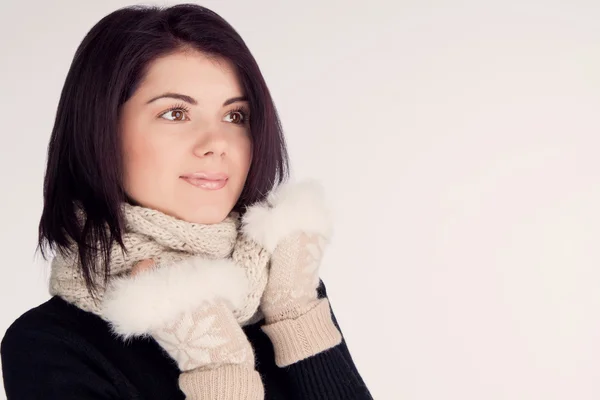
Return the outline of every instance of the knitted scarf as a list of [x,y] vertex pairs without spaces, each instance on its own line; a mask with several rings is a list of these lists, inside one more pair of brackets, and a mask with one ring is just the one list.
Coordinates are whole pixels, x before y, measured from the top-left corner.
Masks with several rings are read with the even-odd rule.
[[[125,221],[125,231],[122,238],[125,245],[126,253],[117,243],[110,248],[110,271],[108,286],[114,278],[126,276],[135,264],[144,259],[154,259],[157,268],[166,268],[175,263],[194,257],[203,257],[209,259],[231,259],[237,266],[245,271],[249,282],[249,291],[243,305],[233,312],[241,326],[259,321],[263,317],[258,309],[262,293],[266,285],[268,273],[267,268],[269,255],[263,248],[239,232],[240,223],[238,214],[233,212],[221,223],[207,225],[187,222],[148,208],[123,203],[122,210]],[[102,299],[107,288],[102,283],[102,278],[98,277],[99,286],[96,301],[87,290],[75,248],[67,255],[60,253],[52,260],[49,287],[50,294],[58,296],[86,311],[91,312],[102,317]]]

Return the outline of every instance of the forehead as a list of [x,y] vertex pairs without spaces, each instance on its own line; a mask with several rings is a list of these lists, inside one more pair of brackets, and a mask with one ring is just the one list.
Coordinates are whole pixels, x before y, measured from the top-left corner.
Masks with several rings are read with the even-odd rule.
[[145,75],[139,86],[138,94],[145,97],[168,91],[184,93],[197,98],[201,103],[202,99],[220,101],[233,95],[242,95],[242,89],[234,67],[229,60],[209,56],[197,51],[186,51],[167,55],[156,59],[149,64]]

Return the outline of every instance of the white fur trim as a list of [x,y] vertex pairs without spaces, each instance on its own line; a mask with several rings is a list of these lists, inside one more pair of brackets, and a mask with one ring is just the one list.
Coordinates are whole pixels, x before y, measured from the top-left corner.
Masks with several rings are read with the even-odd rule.
[[271,192],[266,201],[249,206],[242,220],[242,232],[272,253],[280,241],[293,233],[302,232],[320,234],[329,239],[332,233],[332,218],[326,204],[323,188],[317,181],[308,180],[298,183],[284,183]]
[[249,286],[245,271],[228,259],[212,260],[195,257],[175,264],[163,266],[142,272],[135,276],[120,278],[112,282],[105,295],[102,305],[102,314],[111,324],[113,332],[126,337],[148,334],[163,327],[177,318],[183,313],[193,311],[204,303],[219,299],[228,301],[233,309],[242,306],[248,293]]

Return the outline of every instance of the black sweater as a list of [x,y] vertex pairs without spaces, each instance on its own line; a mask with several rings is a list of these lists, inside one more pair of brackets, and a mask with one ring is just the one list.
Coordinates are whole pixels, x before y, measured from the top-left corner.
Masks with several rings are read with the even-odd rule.
[[[178,386],[179,369],[175,363],[152,338],[136,338],[125,342],[112,333],[108,324],[98,316],[80,309],[56,296],[22,315],[8,329],[2,341],[0,350],[5,391],[9,400],[57,399],[64,400],[105,400],[110,399],[169,400],[185,399]],[[275,366],[273,348],[270,341],[260,328],[262,321],[243,328],[255,351],[256,367],[263,380],[266,400],[283,399],[363,400],[372,398],[356,368],[344,340],[336,347],[284,368]],[[319,297],[327,297],[322,281],[319,290]],[[339,327],[334,315],[334,323]]]

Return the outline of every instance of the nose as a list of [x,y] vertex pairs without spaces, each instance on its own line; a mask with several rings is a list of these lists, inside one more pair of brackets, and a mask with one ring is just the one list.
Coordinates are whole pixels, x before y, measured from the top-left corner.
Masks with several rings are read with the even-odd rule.
[[214,156],[219,157],[225,157],[227,150],[227,143],[226,139],[223,134],[216,131],[212,131],[205,133],[196,141],[193,152],[198,157],[210,157]]

